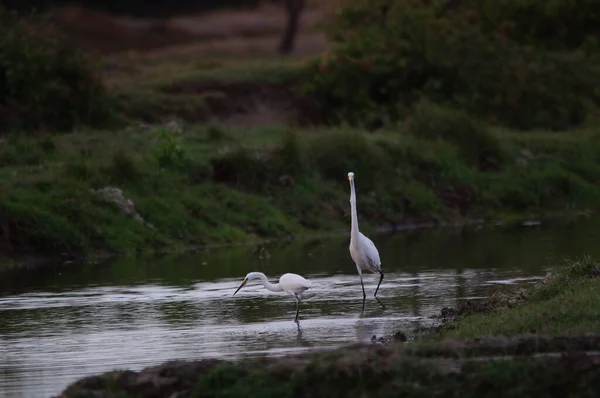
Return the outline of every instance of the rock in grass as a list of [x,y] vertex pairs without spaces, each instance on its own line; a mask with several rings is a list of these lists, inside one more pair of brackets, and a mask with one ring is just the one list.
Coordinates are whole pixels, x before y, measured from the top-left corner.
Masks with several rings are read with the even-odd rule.
[[122,212],[130,216],[135,220],[141,223],[149,228],[156,229],[153,225],[147,222],[136,212],[134,203],[129,199],[125,198],[121,189],[117,188],[109,187],[105,187],[105,188],[93,191],[106,201],[111,202],[116,204]]

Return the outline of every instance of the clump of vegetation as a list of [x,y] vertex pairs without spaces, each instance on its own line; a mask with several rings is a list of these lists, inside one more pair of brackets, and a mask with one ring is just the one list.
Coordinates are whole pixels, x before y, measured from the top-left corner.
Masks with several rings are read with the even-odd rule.
[[267,152],[259,150],[238,147],[213,160],[212,164],[214,179],[219,182],[230,183],[248,190],[259,191],[268,184],[273,181],[274,175],[276,171],[269,168],[268,161],[272,159]]
[[50,22],[39,16],[21,17],[0,7],[0,132],[12,131],[69,130],[77,126],[91,126],[98,127],[114,121],[115,103],[98,78],[86,57],[70,44]]
[[180,126],[173,124],[169,125],[161,125],[153,130],[155,143],[153,155],[159,167],[164,169],[169,168],[182,168],[190,164],[189,163],[182,145],[181,146],[182,132]]
[[[281,142],[267,149],[262,148],[258,149],[238,145],[212,160],[213,176],[215,181],[235,185],[251,192],[268,192],[269,188],[292,186],[299,180],[310,176],[311,172],[308,160],[306,144],[300,141],[296,132],[289,130],[282,133]],[[209,131],[209,137],[213,134]]]
[[117,152],[112,159],[112,163],[107,168],[108,173],[113,181],[119,183],[134,183],[138,181],[142,178],[142,174],[132,155],[123,152]]
[[310,151],[314,165],[322,177],[329,180],[344,180],[349,171],[356,171],[360,173],[358,185],[371,188],[378,177],[382,177],[382,173],[389,173],[390,162],[386,152],[376,145],[363,133],[355,130],[351,131],[337,130],[325,134],[321,134],[310,143]]
[[473,119],[463,112],[451,109],[443,108],[431,103],[422,102],[415,107],[415,111],[409,125],[409,131],[417,137],[431,140],[444,139],[454,143],[467,163],[485,170],[498,168],[502,158],[502,154],[498,139],[492,135],[488,128]]
[[[332,49],[313,65],[313,74],[306,86],[307,93],[313,94],[331,123],[344,123],[374,128],[389,125],[405,118],[419,98],[426,98],[434,103],[457,108],[482,118],[486,122],[496,123],[519,129],[545,128],[559,130],[583,123],[596,95],[594,82],[600,77],[596,64],[597,52],[563,51],[547,49],[540,33],[531,32],[532,42],[525,44],[514,39],[523,22],[517,10],[521,2],[513,1],[513,12],[490,1],[478,2],[463,2],[450,12],[442,12],[437,2],[381,0],[376,6],[368,0],[350,0],[339,10],[329,27],[330,36],[334,43]],[[495,12],[503,15],[504,23],[493,23]],[[504,25],[519,27],[511,30]]]

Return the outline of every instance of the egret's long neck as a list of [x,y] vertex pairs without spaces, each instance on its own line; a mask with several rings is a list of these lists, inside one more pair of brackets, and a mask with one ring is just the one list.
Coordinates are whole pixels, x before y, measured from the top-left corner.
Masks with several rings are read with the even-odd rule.
[[358,225],[357,213],[356,204],[356,196],[355,192],[354,181],[352,180],[350,181],[351,191],[350,197],[351,211],[351,241],[358,242],[358,237],[359,232]]
[[279,284],[271,284],[263,273],[259,273],[259,277],[264,287],[269,290],[275,292],[282,292],[283,290]]

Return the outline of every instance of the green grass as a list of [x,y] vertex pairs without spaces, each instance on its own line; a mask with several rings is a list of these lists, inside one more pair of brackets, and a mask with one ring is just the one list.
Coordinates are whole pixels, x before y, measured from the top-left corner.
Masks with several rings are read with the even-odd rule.
[[[151,128],[132,126],[120,131],[81,131],[62,135],[7,136],[0,150],[0,223],[8,233],[0,236],[9,252],[61,252],[90,253],[94,251],[125,252],[217,243],[239,242],[267,238],[285,238],[296,235],[347,229],[349,216],[347,171],[355,171],[361,228],[367,232],[376,227],[421,220],[458,221],[473,217],[526,216],[593,209],[600,200],[599,178],[600,142],[594,129],[574,131],[565,136],[491,131],[485,140],[493,140],[498,155],[493,171],[469,159],[477,158],[478,148],[455,141],[415,137],[410,128],[367,134],[357,130],[335,129],[295,129],[274,127],[230,128],[203,125],[158,125]],[[125,197],[132,200],[138,213],[156,229],[149,228],[131,218],[93,192],[108,186],[121,188]],[[474,151],[473,155],[465,157],[465,151]]]
[[528,290],[524,301],[511,308],[505,309],[505,302],[497,301],[496,307],[502,307],[489,312],[470,315],[452,324],[455,329],[441,333],[441,337],[469,338],[491,336],[508,336],[529,333],[552,336],[570,334],[600,333],[600,264],[588,257],[584,257],[581,261],[570,262],[566,269],[560,270],[543,282]]

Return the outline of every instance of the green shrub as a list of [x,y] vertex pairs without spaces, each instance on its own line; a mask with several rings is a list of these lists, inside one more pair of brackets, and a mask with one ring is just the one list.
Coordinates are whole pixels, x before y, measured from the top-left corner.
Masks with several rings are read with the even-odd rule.
[[175,169],[186,168],[190,162],[181,143],[182,139],[182,130],[177,126],[165,125],[157,128],[153,131],[155,141],[155,145],[153,149],[153,155],[159,167],[165,169]]
[[501,26],[486,24],[477,7],[466,6],[440,16],[436,3],[413,0],[398,1],[380,0],[377,4],[367,0],[353,0],[341,9],[328,28],[333,44],[332,49],[312,66],[312,76],[305,85],[306,92],[315,99],[329,121],[336,124],[345,121],[353,125],[376,128],[405,118],[419,98],[425,97],[433,102],[456,107],[488,121],[522,129],[542,128],[563,129],[583,122],[600,76],[593,57],[579,52],[549,52],[541,45],[533,47],[518,42]]
[[252,150],[244,147],[240,147],[226,153],[219,157],[212,160],[211,164],[213,172],[213,179],[217,182],[226,183],[236,185],[251,191],[258,191],[273,177],[270,170],[266,159],[267,155],[264,151]]
[[189,164],[187,171],[187,177],[188,181],[192,184],[199,184],[205,182],[210,181],[212,174],[212,169],[211,165],[207,162],[203,161],[196,161]]
[[586,181],[578,175],[567,171],[557,163],[550,161],[539,161],[526,166],[516,166],[490,179],[483,195],[482,202],[494,203],[499,208],[520,212],[535,209],[557,209],[562,211],[569,208],[577,203],[581,206],[588,206],[593,207],[600,199],[599,193],[593,184]]
[[282,175],[286,175],[297,178],[302,177],[308,170],[307,158],[304,153],[305,149],[301,144],[297,133],[293,131],[287,131],[283,138],[281,145],[278,148],[274,157],[274,167]]
[[22,18],[0,7],[0,133],[8,131],[55,130],[69,130],[78,125],[102,126],[113,120],[115,104],[105,89],[101,81],[97,78],[84,56],[76,49],[48,22],[37,16]]
[[376,145],[367,138],[365,134],[355,131],[345,131],[341,130],[322,134],[311,143],[309,149],[316,170],[324,179],[336,181],[347,181],[347,173],[351,171],[357,173],[357,183],[363,191],[370,189],[375,185],[376,181],[381,180],[382,173],[389,172],[391,164],[386,152],[381,147]]
[[293,185],[295,181],[301,179],[310,173],[306,153],[306,149],[299,140],[295,132],[287,131],[280,144],[268,149],[256,149],[245,147],[239,147],[229,151],[219,157],[212,160],[212,175],[215,181],[237,185],[249,191],[258,192],[271,185],[279,185],[288,186]]
[[410,132],[417,137],[431,140],[442,139],[451,142],[457,146],[462,157],[469,165],[485,169],[497,168],[502,160],[502,155],[499,142],[483,125],[473,119],[463,112],[451,109],[444,108],[425,102],[421,102],[415,108],[414,115],[409,125]]

